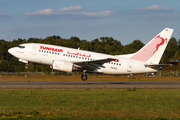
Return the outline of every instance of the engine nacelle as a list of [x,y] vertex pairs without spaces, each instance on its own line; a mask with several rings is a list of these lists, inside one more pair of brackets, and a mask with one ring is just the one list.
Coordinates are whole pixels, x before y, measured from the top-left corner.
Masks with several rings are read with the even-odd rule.
[[73,63],[66,61],[59,60],[55,60],[54,59],[53,64],[52,66],[54,70],[58,70],[68,72],[72,72],[73,68]]

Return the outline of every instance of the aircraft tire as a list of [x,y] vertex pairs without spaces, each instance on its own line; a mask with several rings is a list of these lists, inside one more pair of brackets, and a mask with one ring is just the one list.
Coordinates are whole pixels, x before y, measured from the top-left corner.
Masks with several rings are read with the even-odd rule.
[[88,80],[87,79],[87,75],[81,75],[81,79],[84,81]]
[[29,66],[29,64],[26,64],[25,69],[27,70]]

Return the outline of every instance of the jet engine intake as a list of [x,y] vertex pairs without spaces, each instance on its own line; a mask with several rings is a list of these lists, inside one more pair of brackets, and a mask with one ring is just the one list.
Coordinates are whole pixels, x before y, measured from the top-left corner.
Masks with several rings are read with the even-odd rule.
[[72,72],[73,68],[73,63],[72,63],[68,61],[59,60],[55,60],[54,59],[53,64],[52,66],[54,70],[56,70],[68,72]]

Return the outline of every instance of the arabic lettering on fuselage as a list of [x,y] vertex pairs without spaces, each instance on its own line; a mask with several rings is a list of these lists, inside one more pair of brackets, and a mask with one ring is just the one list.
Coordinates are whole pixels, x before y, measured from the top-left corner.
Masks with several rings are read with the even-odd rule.
[[72,53],[71,54],[68,50],[67,54],[76,55],[84,57],[91,57],[91,54],[87,55],[85,53],[83,54],[78,52]]
[[53,51],[58,52],[63,52],[63,50],[61,49],[49,47],[40,46],[40,49]]

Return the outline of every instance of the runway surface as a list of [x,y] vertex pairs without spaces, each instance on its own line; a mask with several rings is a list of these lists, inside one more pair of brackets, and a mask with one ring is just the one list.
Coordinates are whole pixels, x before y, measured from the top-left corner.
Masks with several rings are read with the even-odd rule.
[[0,88],[31,88],[29,89],[37,88],[50,89],[54,88],[63,89],[107,89],[114,88],[112,89],[127,88],[163,88],[176,88],[180,89],[180,81],[132,81],[108,82],[87,82],[81,81],[83,82],[0,82]]

